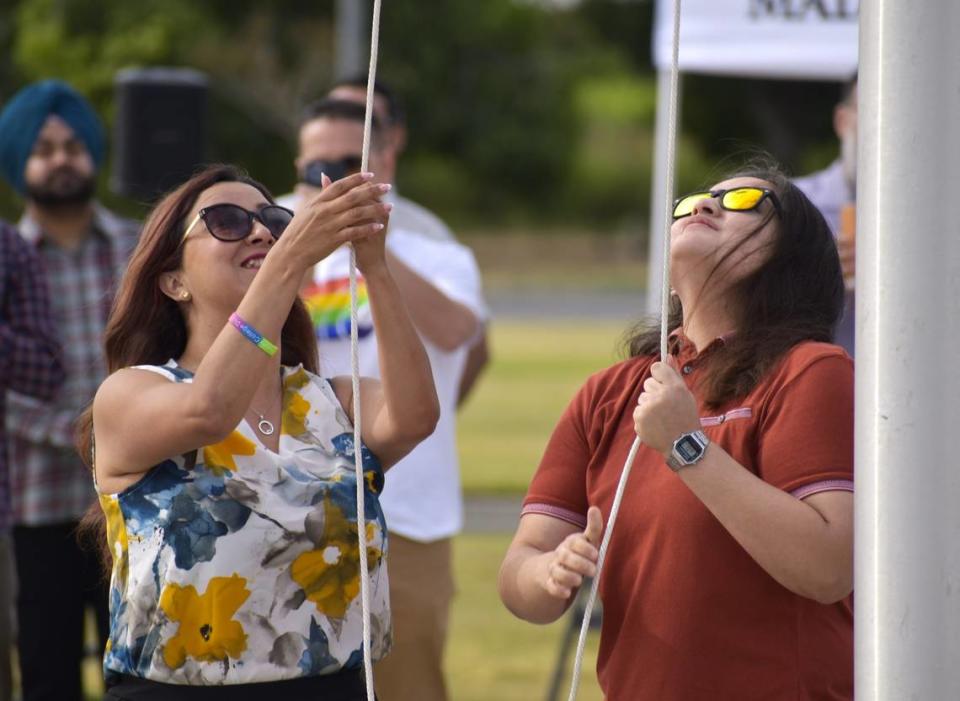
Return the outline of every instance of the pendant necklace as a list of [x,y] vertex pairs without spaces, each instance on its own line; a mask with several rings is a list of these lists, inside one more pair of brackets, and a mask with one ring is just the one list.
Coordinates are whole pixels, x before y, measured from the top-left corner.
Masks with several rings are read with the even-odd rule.
[[257,429],[262,435],[269,436],[275,433],[275,425],[263,415],[251,406],[249,409],[260,418],[257,424]]
[[257,424],[257,428],[260,433],[266,436],[272,435],[275,431],[275,427],[273,423],[267,419],[261,414],[251,407],[251,411],[252,411],[259,416],[260,420]]

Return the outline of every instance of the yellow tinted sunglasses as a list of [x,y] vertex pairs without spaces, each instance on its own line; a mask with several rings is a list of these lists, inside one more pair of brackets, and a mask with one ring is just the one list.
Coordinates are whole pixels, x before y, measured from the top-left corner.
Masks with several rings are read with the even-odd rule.
[[749,187],[739,187],[730,189],[689,193],[678,198],[674,201],[673,216],[674,220],[691,215],[696,205],[707,199],[716,199],[722,209],[741,212],[757,210],[764,199],[770,199],[778,215],[781,214],[781,206],[775,193],[767,188]]

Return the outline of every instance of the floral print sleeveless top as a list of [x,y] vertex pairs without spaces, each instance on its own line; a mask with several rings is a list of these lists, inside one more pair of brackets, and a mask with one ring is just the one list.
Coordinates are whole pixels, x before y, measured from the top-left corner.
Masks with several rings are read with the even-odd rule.
[[[267,682],[330,673],[363,665],[353,428],[328,382],[298,367],[284,368],[282,423],[278,454],[267,449],[244,421],[223,442],[157,464],[138,482],[117,495],[98,495],[107,519],[107,537],[114,559],[110,590],[110,635],[103,661],[107,679],[119,673],[167,683],[201,685]],[[362,446],[366,491],[366,531],[371,579],[370,602],[373,659],[379,660],[390,644],[389,588],[385,563],[387,529],[378,499],[384,476],[377,459]],[[139,366],[178,382],[192,382],[192,375],[171,361],[164,366]]]

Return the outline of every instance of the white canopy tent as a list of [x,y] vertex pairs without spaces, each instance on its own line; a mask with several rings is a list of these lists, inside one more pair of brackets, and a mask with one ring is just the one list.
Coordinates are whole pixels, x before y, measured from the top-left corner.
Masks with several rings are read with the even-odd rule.
[[[859,0],[682,0],[679,64],[682,72],[702,73],[749,77],[837,80],[848,80],[857,69]],[[661,176],[666,170],[667,101],[672,50],[672,0],[657,0],[653,47],[654,62],[658,70],[658,89],[654,177],[651,208],[647,306],[649,313],[658,313],[662,279],[657,261],[662,260],[666,188]]]

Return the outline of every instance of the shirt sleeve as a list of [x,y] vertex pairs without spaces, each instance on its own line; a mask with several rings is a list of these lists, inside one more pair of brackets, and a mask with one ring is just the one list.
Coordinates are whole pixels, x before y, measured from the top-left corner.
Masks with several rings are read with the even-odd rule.
[[63,381],[64,373],[50,312],[47,286],[39,256],[14,231],[2,229],[4,253],[1,273],[6,276],[0,319],[0,380],[4,387],[40,399],[47,400],[53,397]]
[[838,353],[817,358],[785,380],[766,407],[759,428],[757,463],[760,475],[765,481],[785,491],[800,494],[802,488],[818,483],[850,483],[853,479],[854,374],[851,359]]
[[581,527],[585,527],[588,502],[586,479],[587,468],[593,452],[590,445],[590,428],[586,420],[594,413],[590,411],[592,382],[588,382],[578,392],[565,410],[553,432],[523,503],[522,514],[539,513],[555,517]]
[[483,297],[479,267],[470,249],[454,241],[439,241],[401,229],[391,233],[387,241],[392,253],[419,275],[423,277],[450,299],[466,306],[482,323],[489,319],[489,313]]

